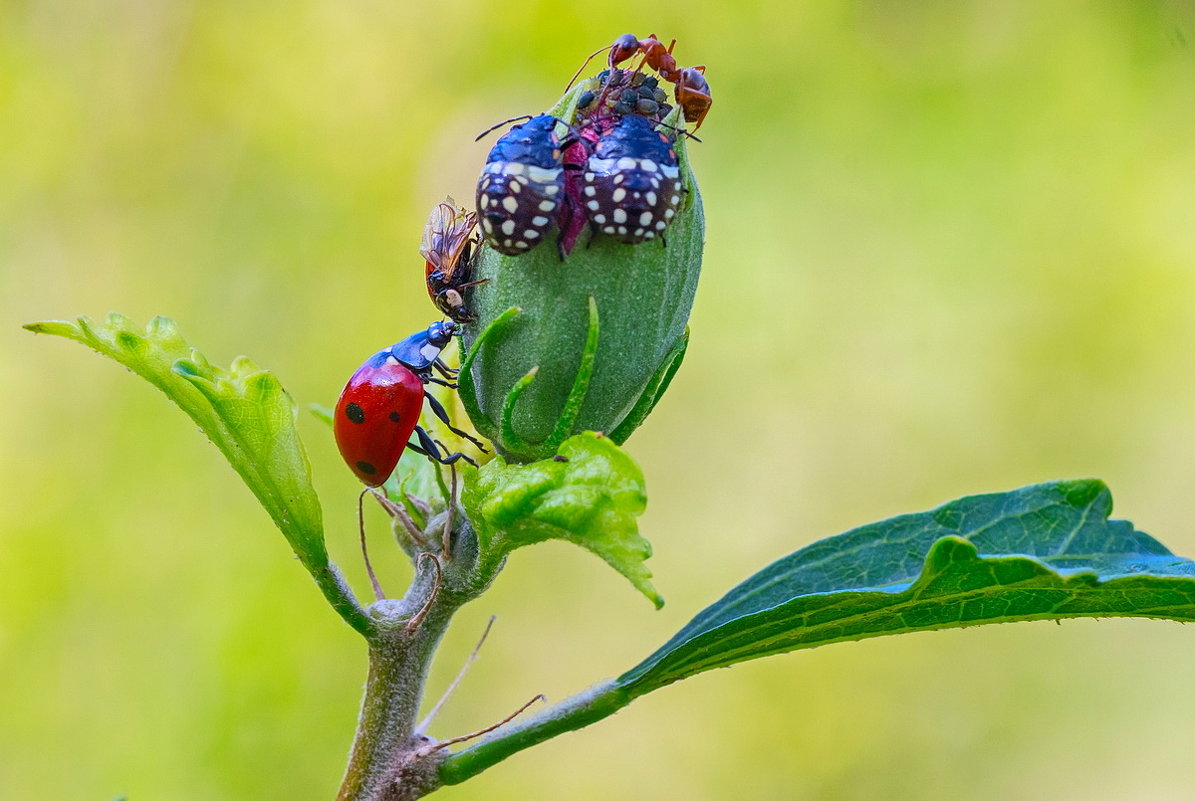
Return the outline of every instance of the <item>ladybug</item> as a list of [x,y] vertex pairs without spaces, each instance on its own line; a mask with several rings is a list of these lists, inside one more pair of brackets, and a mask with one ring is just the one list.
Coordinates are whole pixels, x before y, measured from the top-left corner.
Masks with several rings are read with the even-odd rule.
[[[335,407],[333,422],[334,434],[340,453],[357,477],[369,487],[379,487],[389,478],[406,448],[443,464],[452,464],[461,459],[477,466],[470,457],[460,452],[445,454],[441,447],[418,423],[424,400],[449,430],[467,439],[484,451],[482,443],[467,433],[452,426],[445,409],[426,389],[428,382],[455,386],[434,373],[450,379],[457,374],[440,359],[440,352],[461,329],[456,322],[438,322],[373,355],[354,373],[345,386]],[[408,442],[413,432],[418,443]]]
[[628,244],[638,244],[660,235],[676,214],[683,191],[673,138],[654,128],[648,118],[633,115],[623,117],[599,137],[587,161],[583,175],[582,196],[587,217],[592,228]]
[[426,262],[426,282],[429,295],[437,308],[455,322],[466,323],[476,320],[476,314],[466,306],[462,290],[486,281],[471,281],[473,269],[473,248],[477,240],[472,234],[477,224],[476,214],[460,208],[449,198],[446,202],[440,203],[432,210],[424,230],[420,250]]
[[477,186],[477,210],[485,239],[496,250],[506,255],[516,255],[529,251],[541,242],[559,211],[563,200],[564,172],[562,164],[562,144],[555,132],[558,120],[551,115],[541,114],[515,127],[499,138],[490,152]]

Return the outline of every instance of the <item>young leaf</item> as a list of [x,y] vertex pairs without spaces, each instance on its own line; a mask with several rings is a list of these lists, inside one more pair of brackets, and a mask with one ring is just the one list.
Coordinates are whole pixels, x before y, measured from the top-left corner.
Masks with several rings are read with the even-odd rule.
[[25,328],[36,333],[52,334],[75,340],[120,363],[161,390],[199,425],[261,502],[335,609],[355,628],[364,633],[372,628],[329,560],[324,541],[321,508],[311,483],[309,463],[295,427],[295,404],[274,376],[244,357],[237,358],[227,370],[209,364],[200,352],[189,346],[171,319],[156,316],[143,330],[136,330],[124,316],[110,313],[102,326],[83,316],[75,322],[53,321],[30,323]]
[[1101,481],[1082,480],[1035,485],[1010,492],[961,498],[929,512],[896,517],[817,542],[766,567],[699,614],[659,650],[617,680],[622,687],[640,695],[696,673],[763,656],[830,643],[898,633],[1027,620],[1124,616],[1195,620],[1195,563],[1177,556],[1126,521],[1108,520],[1113,499]]
[[639,535],[635,520],[644,510],[646,503],[643,476],[635,462],[609,439],[590,432],[570,437],[561,444],[557,457],[524,465],[507,463],[499,456],[483,466],[466,488],[462,500],[476,530],[483,552],[494,562],[516,548],[553,538],[568,540],[595,553],[623,575],[658,608],[664,603],[649,581],[651,574],[642,563],[651,555],[651,544]]

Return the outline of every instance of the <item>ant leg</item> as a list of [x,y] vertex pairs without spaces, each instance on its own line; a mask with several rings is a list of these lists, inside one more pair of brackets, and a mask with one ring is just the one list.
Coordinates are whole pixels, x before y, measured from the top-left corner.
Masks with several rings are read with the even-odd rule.
[[482,442],[466,432],[452,426],[451,422],[446,411],[443,406],[435,397],[425,391],[425,396],[434,415],[445,424],[447,428],[455,434],[468,440],[476,446],[483,452],[487,452]]

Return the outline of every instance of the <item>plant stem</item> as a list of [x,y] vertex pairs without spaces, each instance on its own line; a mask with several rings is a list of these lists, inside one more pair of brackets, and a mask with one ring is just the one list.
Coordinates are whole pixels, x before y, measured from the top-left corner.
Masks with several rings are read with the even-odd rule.
[[438,777],[441,784],[456,784],[466,780],[519,751],[564,733],[582,728],[609,716],[631,702],[636,697],[610,679],[568,698],[530,718],[502,727],[473,746],[449,756],[438,765]]
[[[381,801],[385,799],[418,798],[436,786],[434,768],[426,767],[422,772],[408,758],[426,741],[415,736],[414,732],[430,662],[453,614],[461,603],[450,594],[436,591],[435,570],[429,567],[419,571],[404,599],[379,601],[368,608],[374,631],[370,638],[369,671],[355,740],[337,801]],[[413,619],[418,625],[407,630]]]
[[323,566],[308,567],[319,588],[332,607],[348,625],[368,639],[375,635],[375,623],[368,617],[334,565],[329,563]]

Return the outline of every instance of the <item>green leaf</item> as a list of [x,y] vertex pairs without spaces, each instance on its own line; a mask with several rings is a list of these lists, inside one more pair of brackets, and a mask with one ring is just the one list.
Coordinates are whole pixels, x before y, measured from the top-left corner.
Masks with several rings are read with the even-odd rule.
[[75,340],[120,363],[161,390],[193,420],[224,455],[265,508],[334,607],[355,628],[365,633],[372,627],[330,563],[324,541],[321,507],[311,483],[309,463],[295,426],[296,405],[274,376],[243,356],[236,359],[228,369],[213,366],[181,336],[173,320],[157,316],[142,330],[136,330],[124,316],[110,313],[102,326],[83,316],[75,322],[53,321],[29,323],[25,329]]
[[961,498],[929,512],[896,517],[814,543],[766,567],[699,614],[660,649],[616,681],[635,696],[701,672],[755,658],[830,643],[893,634],[1013,621],[1126,616],[1195,621],[1195,563],[1177,556],[1126,521],[1108,520],[1113,499],[1101,481],[1083,480],[1036,485],[1010,492]]
[[637,464],[610,439],[588,432],[570,437],[561,444],[557,457],[528,464],[508,464],[499,456],[483,466],[466,488],[461,499],[476,530],[483,553],[493,564],[516,548],[551,539],[568,540],[600,556],[658,607],[664,603],[653,587],[644,562],[651,554],[651,544],[639,535],[636,520],[647,504],[642,473]]

